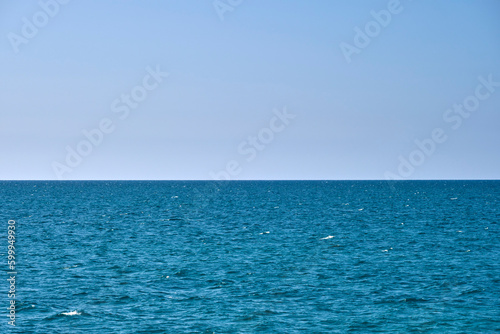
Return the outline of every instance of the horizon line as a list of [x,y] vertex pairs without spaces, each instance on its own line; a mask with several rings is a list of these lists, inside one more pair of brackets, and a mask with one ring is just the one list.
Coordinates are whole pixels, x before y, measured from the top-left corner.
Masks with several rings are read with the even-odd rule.
[[330,181],[334,182],[343,181],[384,181],[388,182],[409,181],[500,181],[500,179],[481,179],[476,179],[406,179],[398,180],[376,179],[249,179],[227,180],[201,179],[78,179],[64,180],[42,179],[22,179],[0,180],[0,182],[114,182],[124,182],[128,181],[135,182],[208,182],[248,182],[255,181],[259,182],[264,181]]

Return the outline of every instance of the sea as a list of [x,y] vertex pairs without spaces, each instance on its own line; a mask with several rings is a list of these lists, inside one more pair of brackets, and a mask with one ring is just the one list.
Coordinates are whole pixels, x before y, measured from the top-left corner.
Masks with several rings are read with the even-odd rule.
[[[0,333],[395,333],[499,333],[500,327],[500,181],[472,181],[4,181],[0,182],[0,262],[2,270],[0,304]],[[9,267],[9,254],[16,264]]]

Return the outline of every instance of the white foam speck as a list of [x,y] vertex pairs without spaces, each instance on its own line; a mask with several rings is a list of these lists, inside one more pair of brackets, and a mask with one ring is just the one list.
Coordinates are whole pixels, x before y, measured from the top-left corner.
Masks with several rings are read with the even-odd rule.
[[260,233],[261,235],[264,234],[268,234],[271,232],[268,231]]
[[324,237],[326,238],[321,238],[321,240],[325,240],[330,239],[335,237],[333,236],[329,235],[331,236]]
[[359,209],[357,210],[359,211],[363,211],[365,209],[363,208]]
[[81,315],[81,313],[79,313],[79,312],[75,310],[76,311],[64,312],[61,314],[69,316],[77,315]]
[[458,198],[450,198],[450,200],[456,200]]
[[79,267],[76,265],[72,265],[74,266],[65,267],[62,269],[69,269]]

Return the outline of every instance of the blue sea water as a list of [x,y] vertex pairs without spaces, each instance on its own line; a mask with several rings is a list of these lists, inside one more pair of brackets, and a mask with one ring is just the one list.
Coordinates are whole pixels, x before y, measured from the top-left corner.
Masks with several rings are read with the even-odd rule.
[[[0,302],[0,332],[39,333],[492,333],[500,331],[500,181],[276,181],[255,181],[75,182],[12,182],[0,182],[0,252],[3,274]],[[16,327],[8,326],[7,238],[8,220],[16,220]]]

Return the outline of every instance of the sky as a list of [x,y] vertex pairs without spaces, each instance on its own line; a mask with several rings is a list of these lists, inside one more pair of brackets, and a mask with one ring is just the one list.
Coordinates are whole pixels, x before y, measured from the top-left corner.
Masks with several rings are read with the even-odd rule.
[[0,2],[0,180],[240,180],[483,179],[500,179],[500,2],[496,0],[472,1],[415,0],[365,1],[190,0],[178,1],[40,0]]

